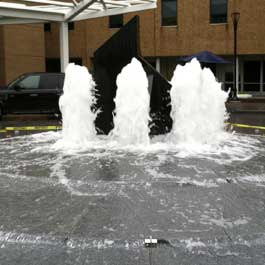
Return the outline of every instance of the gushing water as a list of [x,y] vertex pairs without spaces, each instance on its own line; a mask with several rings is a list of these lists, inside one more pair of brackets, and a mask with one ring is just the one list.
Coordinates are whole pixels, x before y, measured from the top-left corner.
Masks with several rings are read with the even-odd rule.
[[[170,145],[176,145],[182,149],[197,149],[208,144],[218,144],[224,140],[223,136],[227,137],[229,135],[224,133],[224,121],[227,115],[226,114],[225,102],[228,94],[221,90],[221,84],[216,81],[212,72],[208,68],[201,69],[199,62],[196,59],[184,66],[177,66],[172,79],[171,98],[173,126],[171,133],[166,137],[153,139],[152,144],[161,141],[165,144],[163,148],[169,148]],[[148,90],[148,79],[144,70],[141,64],[137,59],[133,58],[130,64],[124,67],[117,78],[117,89],[115,101],[116,107],[114,118],[114,127],[109,136],[104,139],[105,146],[113,147],[113,144],[118,147],[129,146],[141,146],[145,148],[150,147],[149,129],[148,125],[149,121],[149,116],[150,96]],[[73,147],[80,146],[85,148],[90,147],[92,142],[94,147],[101,142],[101,138],[97,137],[94,122],[96,116],[91,110],[91,106],[95,99],[93,95],[95,84],[91,76],[86,68],[71,64],[67,67],[64,89],[64,93],[59,102],[63,117],[63,123],[62,140],[58,141],[57,145],[65,147]]]
[[94,122],[96,115],[91,111],[91,107],[94,101],[93,91],[95,87],[95,84],[91,75],[88,71],[86,67],[79,66],[74,64],[69,64],[66,70],[65,75],[65,80],[63,89],[64,93],[59,100],[59,105],[62,115],[63,126],[62,133],[62,139],[61,143],[65,146],[80,146],[94,140],[96,136],[96,132]]
[[171,83],[172,86],[170,94],[172,107],[171,116],[173,120],[173,126],[171,134],[171,139],[176,143],[187,143],[191,144],[196,143],[202,144],[215,143],[219,138],[221,133],[224,132],[224,122],[227,116],[226,111],[225,104],[228,94],[221,90],[221,84],[217,82],[213,74],[210,69],[206,68],[202,70],[200,64],[197,59],[193,59],[192,61],[184,66],[178,65],[175,70]]
[[111,138],[118,141],[119,143],[127,145],[145,145],[149,144],[149,127],[148,129],[149,114],[150,96],[148,90],[148,80],[145,72],[141,64],[137,59],[133,58],[130,64],[124,67],[117,78],[117,91],[115,100],[116,108],[116,115],[114,118],[114,128],[111,133]]

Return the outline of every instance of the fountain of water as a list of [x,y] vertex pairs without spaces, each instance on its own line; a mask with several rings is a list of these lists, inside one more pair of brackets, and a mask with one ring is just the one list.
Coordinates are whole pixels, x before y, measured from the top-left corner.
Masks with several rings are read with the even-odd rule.
[[81,146],[95,139],[96,133],[94,122],[96,115],[91,111],[91,107],[95,100],[93,93],[95,86],[95,84],[91,75],[88,71],[86,67],[79,66],[74,64],[69,64],[66,70],[65,76],[64,89],[63,87],[64,92],[62,96],[60,97],[59,104],[62,115],[63,126],[62,133],[62,139],[61,143],[65,146]]
[[227,117],[225,105],[228,94],[221,90],[221,84],[217,82],[211,70],[207,68],[201,69],[200,63],[195,58],[184,66],[178,65],[175,70],[171,82],[172,86],[170,94],[172,107],[171,116],[173,120],[173,126],[170,139],[176,143],[187,143],[191,144],[195,143],[199,143],[203,144],[212,143],[219,139],[220,134],[224,132],[224,122]]
[[116,107],[116,115],[114,118],[114,128],[111,133],[111,138],[118,141],[120,144],[131,145],[145,145],[149,144],[149,130],[148,126],[149,118],[149,112],[150,96],[148,90],[148,80],[145,72],[141,64],[137,59],[133,58],[130,64],[124,67],[117,78],[117,89],[115,101]]
[[[217,82],[212,72],[206,68],[202,69],[198,61],[195,59],[183,66],[177,66],[171,81],[172,88],[170,93],[171,97],[173,128],[170,134],[166,139],[167,143],[195,145],[193,144],[210,144],[218,142],[224,131],[224,122],[226,116],[225,102],[228,94],[221,90],[221,84]],[[114,128],[107,139],[115,142],[119,145],[139,145],[146,146],[150,143],[148,122],[150,121],[149,114],[150,96],[148,90],[148,79],[144,70],[141,64],[137,59],[133,58],[130,64],[124,67],[117,78],[117,89],[115,101],[116,106],[114,120]],[[91,76],[86,68],[71,64],[67,67],[64,88],[64,93],[59,102],[63,117],[63,124],[62,139],[63,145],[72,146],[84,146],[89,142],[97,140],[94,122],[96,115],[91,111],[91,107],[95,99],[93,95],[95,84]]]

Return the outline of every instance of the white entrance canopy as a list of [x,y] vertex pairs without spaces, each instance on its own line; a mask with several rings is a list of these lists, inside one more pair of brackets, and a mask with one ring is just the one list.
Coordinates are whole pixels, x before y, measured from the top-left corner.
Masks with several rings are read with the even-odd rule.
[[0,25],[11,24],[41,23],[48,22],[60,22],[60,39],[61,61],[61,69],[63,72],[69,61],[68,32],[68,22],[73,21],[78,21],[88,19],[114,15],[140,11],[156,8],[156,0],[80,0],[82,1],[74,0],[8,0],[4,1],[0,0]]

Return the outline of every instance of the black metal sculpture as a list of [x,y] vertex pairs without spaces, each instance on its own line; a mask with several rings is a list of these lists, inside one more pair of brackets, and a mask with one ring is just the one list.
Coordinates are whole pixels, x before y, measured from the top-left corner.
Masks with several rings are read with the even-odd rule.
[[170,117],[170,100],[169,91],[171,86],[166,79],[149,64],[145,59],[141,57],[139,42],[139,17],[137,15],[131,20],[99,48],[95,51],[93,60],[94,66],[94,76],[97,86],[97,98],[96,109],[99,110],[95,124],[98,131],[100,133],[108,134],[113,127],[113,113],[115,109],[115,105],[114,100],[117,88],[116,83],[117,76],[121,71],[123,67],[129,63],[133,57],[136,57],[142,64],[147,74],[149,81],[150,103],[150,115],[152,119],[150,123],[151,134],[161,134],[170,131],[172,125],[172,121]]

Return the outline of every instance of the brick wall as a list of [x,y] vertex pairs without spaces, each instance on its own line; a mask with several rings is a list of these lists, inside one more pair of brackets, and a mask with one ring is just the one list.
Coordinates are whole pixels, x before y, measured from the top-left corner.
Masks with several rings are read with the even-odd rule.
[[38,72],[45,71],[45,57],[43,24],[35,24],[33,25],[8,25],[4,26],[3,34],[4,36],[4,45],[5,49],[4,54],[6,75],[5,73],[6,84],[15,78],[20,75],[26,72]]

